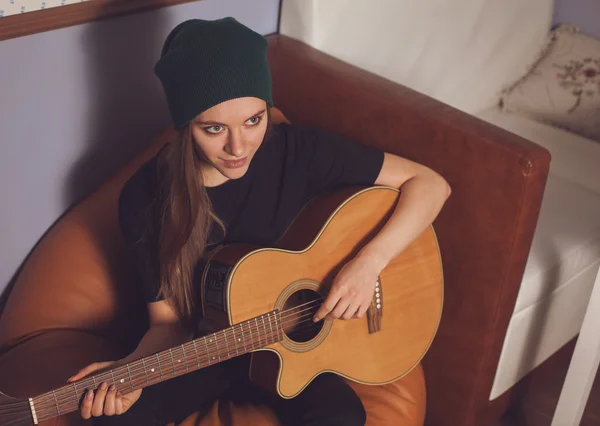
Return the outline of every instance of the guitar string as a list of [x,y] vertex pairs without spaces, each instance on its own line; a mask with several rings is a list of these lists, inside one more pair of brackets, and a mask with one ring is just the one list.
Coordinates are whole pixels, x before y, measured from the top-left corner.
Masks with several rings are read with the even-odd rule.
[[[233,327],[242,329],[236,333],[230,329],[221,330],[215,333],[204,336],[208,338],[212,336],[212,338],[216,340],[216,345],[211,342],[208,346],[210,351],[203,350],[209,358],[220,352],[220,348],[218,344],[221,341],[226,340],[226,342],[230,344],[229,337],[225,335],[230,333],[244,338],[250,335],[256,334],[262,337],[261,334],[264,335],[264,332],[258,329],[258,333],[252,331],[249,323],[253,320],[249,320],[242,323],[238,323]],[[294,321],[299,318],[294,318],[298,314],[304,312],[308,310],[314,309],[314,306],[309,306],[320,302],[317,300],[312,300],[314,301],[307,302],[282,312],[286,312],[286,315],[280,315],[281,319],[275,321],[280,323],[280,328],[284,328],[289,325],[288,319]],[[150,367],[154,368],[163,360],[159,359],[159,362],[149,361],[145,366],[140,366],[129,368],[128,375],[131,374],[132,378],[140,372],[146,371]],[[50,399],[53,405],[55,403],[54,396],[51,391],[44,396],[40,396],[36,398],[36,402],[43,402],[44,399]],[[111,373],[105,372],[95,375],[96,383],[101,383],[106,380],[101,379],[103,375],[110,376]],[[173,348],[173,352],[177,351],[177,352],[181,351],[182,355],[186,353],[192,349],[190,348],[186,348],[185,347],[183,351],[180,346]],[[76,383],[81,386],[84,381],[91,381],[93,377],[87,377]],[[122,369],[126,369],[126,366],[120,366],[113,369],[113,370]],[[193,346],[193,342],[188,342],[183,345],[186,346]],[[213,336],[216,334],[224,334],[219,341],[219,336]],[[248,331],[244,330],[244,325],[248,325]],[[169,362],[171,356],[169,356],[168,360],[163,362]],[[236,342],[233,346],[239,346]],[[205,347],[205,345],[201,343],[201,346]],[[303,307],[305,309],[298,309]],[[259,316],[255,319],[258,320]],[[259,324],[259,328],[260,326],[263,324]],[[153,357],[150,354],[149,357]],[[86,389],[85,385],[83,388]],[[145,372],[144,375],[145,378]]]
[[[156,361],[146,363],[146,368],[130,369],[132,381],[130,382],[137,382],[139,385],[139,378],[143,382],[146,377],[145,369],[154,368],[158,365],[166,363],[171,364],[171,358],[167,360],[160,360],[160,364]],[[219,349],[223,349],[223,345],[222,341],[225,340],[231,345],[231,338],[239,338],[240,334],[236,332],[235,336],[231,333],[232,335],[216,341],[216,345],[211,343],[209,346],[213,349],[216,347],[217,351],[209,351],[207,357],[215,358],[215,354],[219,353]],[[48,407],[54,410],[56,409],[56,402],[53,395],[51,394],[44,399],[36,399],[36,411],[38,406],[41,410]],[[61,404],[68,400],[73,400],[74,392],[71,385],[67,385],[66,389],[56,392],[57,394],[61,394],[58,398],[60,404]],[[281,329],[273,330],[266,335],[263,333],[260,337],[262,338],[257,343],[261,345],[266,342],[269,342],[276,334],[279,338],[279,333]],[[193,370],[198,363],[206,364],[204,366],[212,365],[214,363],[197,360],[187,366],[187,371],[191,365]],[[175,367],[175,369],[168,369],[176,373],[186,371],[186,366],[178,363]],[[302,315],[295,319],[297,321],[309,317],[313,317],[312,313],[309,312],[308,314]],[[319,326],[320,325],[309,320],[309,325]],[[232,358],[233,351],[229,355],[224,357],[228,359]],[[184,355],[183,351],[179,348],[177,351],[181,352],[181,355]],[[64,395],[64,391],[67,390],[69,395]],[[105,380],[97,380],[96,383],[100,383]],[[83,387],[81,394],[82,396],[85,392]],[[300,328],[296,328],[293,332],[297,332]],[[192,349],[185,349],[186,353]],[[300,321],[295,324],[300,324],[304,321]],[[239,354],[234,354],[234,356],[238,356]],[[110,377],[110,374],[104,373]],[[246,345],[246,352],[248,345]],[[288,322],[285,326],[289,325]],[[122,368],[122,366],[116,368]],[[248,335],[246,331],[246,336]]]
[[[47,399],[44,404],[36,404],[36,410],[39,418],[42,420],[57,416],[56,403],[51,400]],[[61,397],[60,406],[63,412],[68,412],[76,410],[79,408],[79,401],[75,401],[72,389],[63,397]],[[145,384],[146,383],[145,374],[134,374],[132,378],[131,382],[136,388]],[[176,377],[177,373],[184,373],[185,369],[177,365],[174,370],[165,371],[163,375],[168,376],[163,379],[167,380]],[[268,336],[263,336],[260,342],[254,342],[260,344],[261,347],[269,343]],[[239,356],[231,352],[229,356],[221,357],[221,361]],[[214,365],[214,363],[209,363],[205,361],[200,361],[201,369],[210,365]],[[189,370],[193,371],[198,363],[194,363]],[[158,364],[148,364],[149,367]],[[276,334],[274,333],[269,337],[272,337]],[[151,382],[150,384],[155,384]]]
[[[55,404],[51,404],[53,405],[44,407],[36,411],[39,413],[37,417],[41,419],[40,421],[49,419],[57,415]],[[66,404],[63,402],[61,406],[63,412],[67,412],[76,411],[80,408],[78,401],[74,401],[71,397]],[[317,324],[309,324],[309,325],[295,330],[296,333],[300,330],[305,330],[308,328],[314,328]],[[145,384],[143,380],[135,379],[136,386]]]
[[[128,368],[128,376],[130,376],[132,380],[131,379],[130,383],[134,382],[133,378],[138,379],[140,376],[139,371],[143,370],[143,376],[140,377],[146,378],[146,371],[148,367],[153,367],[157,364],[149,362],[145,369],[144,367],[137,368]],[[316,300],[308,302],[290,309],[283,311],[289,314],[281,317],[287,319],[293,317],[299,313],[310,309],[310,307],[302,310],[298,310],[298,308],[304,306],[313,305],[319,302],[320,301]],[[73,396],[73,391],[68,384],[62,391],[57,392],[61,394],[60,397],[60,403],[64,402],[64,399],[71,400]],[[187,354],[184,352],[191,350],[191,348],[185,349],[185,346],[182,350],[178,347],[173,349],[170,355],[171,363],[173,363],[172,357],[174,351],[176,355],[180,355],[178,352],[181,351],[181,353],[184,357],[184,359],[187,358]],[[237,335],[231,330],[231,336],[227,336],[227,333],[223,333],[223,335],[221,338],[221,343],[224,339],[226,345],[230,344],[231,337],[233,337],[235,342],[235,337],[240,336],[238,331]],[[188,373],[190,365],[184,364],[183,365],[179,364],[182,360],[178,360],[178,363],[172,371],[177,372],[178,366],[180,370],[185,369]],[[57,402],[54,394],[48,394],[45,399],[47,400],[50,399],[50,407],[55,407]],[[272,329],[268,336],[261,335],[261,341],[256,343],[263,344],[262,337],[264,336],[267,342],[273,336],[272,323],[268,326]],[[211,344],[211,349],[217,348],[217,354],[220,354],[220,349],[224,349],[219,347],[219,340],[217,337],[216,342],[216,346]],[[107,376],[111,373],[104,373],[97,375],[99,383],[110,380],[102,380],[102,374]],[[39,397],[35,400],[40,406],[40,400],[43,404],[45,398]],[[292,321],[297,321],[301,319],[305,318],[305,316],[297,316]],[[215,352],[211,351],[208,354],[208,358],[212,357],[214,359]],[[281,331],[287,326],[291,324],[286,323],[281,325]],[[113,373],[119,369],[124,369],[124,366],[121,366],[113,369]],[[247,335],[247,332],[242,329],[244,340]],[[223,356],[228,359],[232,357],[230,353],[226,356]],[[293,332],[298,332],[302,327],[300,328],[296,328]],[[68,395],[64,395],[64,391],[68,389]],[[236,349],[236,356],[239,355],[239,350]],[[160,369],[160,357],[157,362]],[[251,335],[252,334],[250,324],[248,324]],[[233,345],[239,348],[239,344],[235,343]],[[294,311],[299,311],[290,315],[289,313]],[[315,324],[313,322],[309,321],[309,325]],[[200,360],[196,359],[196,364],[198,364]],[[279,332],[280,330],[276,329],[279,337]],[[208,362],[208,366],[212,364],[211,362]],[[79,382],[80,386],[84,383]],[[312,313],[306,316],[312,316]],[[241,339],[238,337],[238,343]],[[193,370],[195,368],[191,365]],[[86,386],[83,388],[87,390]],[[168,359],[167,361],[162,360],[168,363]],[[228,332],[229,330],[223,330]],[[265,324],[263,327],[267,326]],[[246,351],[248,351],[246,347]]]
[[29,406],[29,402],[25,400],[17,400],[19,401],[7,403],[3,404],[2,405],[0,408],[3,408],[17,406]]
[[[221,330],[204,337],[210,338],[212,335],[218,345],[212,343],[208,345],[210,350],[207,354],[208,357],[220,352],[218,343],[223,340],[226,340],[229,344],[229,338],[225,335],[231,332],[231,334],[239,335],[245,338],[250,334],[264,335],[264,332],[259,329],[257,333],[252,331],[251,324],[248,323],[256,319],[253,319],[237,324],[233,327],[241,329],[242,335],[239,331],[235,334],[235,329],[229,329]],[[294,317],[298,314],[314,308],[314,305],[320,302],[319,300],[313,300],[283,311],[287,315],[281,315],[279,320],[274,320],[280,322],[280,328],[284,328],[290,324],[287,321],[291,319],[293,321],[299,319]],[[142,366],[137,365],[139,367],[130,368],[129,372],[132,376],[146,369]],[[95,377],[98,378],[97,383],[104,381],[100,379],[101,376],[106,375],[111,375],[107,371],[96,375]],[[186,353],[192,349],[190,348],[186,348],[182,351],[181,346],[173,348],[173,351],[181,351]],[[54,396],[51,391],[44,396],[54,401]],[[91,381],[93,377],[86,377],[80,382],[76,382],[77,384],[82,385],[84,380]],[[42,401],[43,399],[42,394],[36,398],[36,401]],[[193,342],[188,342],[183,344],[186,346],[193,346]],[[119,366],[112,370],[127,368],[126,366]],[[217,334],[223,334],[224,336],[219,341]],[[150,362],[155,362],[150,360],[146,365],[146,367],[151,366]],[[248,325],[248,331],[244,330],[244,325]],[[212,349],[217,349],[217,351],[212,351]],[[200,345],[205,346],[202,342]],[[256,317],[257,321],[260,317]],[[147,356],[152,358],[152,355]],[[260,327],[263,324],[259,324]],[[202,340],[202,337],[198,338]],[[154,363],[153,367],[156,367]],[[234,344],[236,346],[240,345]],[[262,317],[266,316],[266,314]],[[305,309],[298,309],[303,308]]]
[[[30,409],[28,401],[19,401],[5,404],[0,408],[0,414],[6,415],[11,414],[16,414],[23,411],[26,407],[28,413]],[[36,408],[36,412],[39,412],[41,416],[45,416],[44,412],[47,410],[51,410],[54,411],[56,407],[54,407],[51,405],[46,406],[44,400],[41,400],[41,403],[39,400]],[[315,300],[298,306],[293,309],[287,310],[285,312],[293,311],[294,310],[298,310],[299,307],[314,304]],[[270,335],[263,335],[258,337],[265,337],[264,341],[268,341],[269,337],[273,338],[273,333],[272,328]],[[132,382],[140,378],[138,373],[134,371],[132,377]],[[297,321],[307,316],[307,315],[301,315],[294,319]],[[65,402],[63,397],[67,395],[61,395],[61,401],[59,401],[59,407],[61,402]],[[310,307],[299,311],[295,313],[297,314],[310,309]],[[283,324],[280,327],[282,328],[289,324]],[[288,318],[293,315],[288,314],[285,318]],[[297,332],[300,328],[296,328],[293,332]],[[56,398],[52,398],[54,399],[54,405],[56,405]],[[225,336],[226,342],[230,337]],[[302,322],[296,322],[296,325],[300,324]],[[216,346],[218,351],[218,340]],[[235,335],[236,334],[232,333],[234,338],[235,340]],[[57,393],[54,391],[53,396]],[[312,316],[312,312],[308,316]],[[313,323],[310,325],[318,325]],[[68,399],[72,400],[72,396]],[[176,367],[173,371],[176,372]],[[73,392],[72,389],[69,393]],[[245,333],[243,331],[243,336]],[[276,331],[279,332],[279,330]]]
[[[298,306],[291,309],[285,310],[287,314],[285,317],[287,319],[294,316],[294,314],[290,314],[290,312],[297,311],[299,307],[304,306],[310,305],[314,305],[320,301],[314,299],[313,301],[304,303],[304,304]],[[56,411],[56,401],[54,401],[53,395],[48,395],[52,400],[46,402],[51,402],[47,406],[42,403],[40,408],[40,412],[43,412],[46,408],[51,410]],[[263,342],[267,342],[272,339],[275,333],[271,329],[271,332],[266,335],[259,336],[261,341],[256,343],[262,344]],[[70,386],[66,386],[68,387],[68,393],[72,395],[69,396],[65,395],[61,395],[61,402],[64,402],[65,398],[63,396],[68,400],[73,400],[73,389],[70,389]],[[137,379],[142,378],[142,379],[146,377],[145,373],[141,377],[135,369],[131,369],[131,374],[132,380],[135,376],[135,380],[131,381],[137,381]],[[234,337],[235,340],[236,335],[232,332],[232,336],[227,336],[226,333],[222,333],[225,335],[224,340],[222,337],[220,341],[225,340],[226,344],[230,343],[230,337]],[[296,323],[296,325],[304,322],[308,322],[310,326],[318,326],[318,323],[314,323],[310,318],[308,321],[302,321]],[[307,315],[298,317],[293,319],[296,321],[305,317],[313,317],[312,312]],[[219,341],[217,338],[216,345],[211,345],[219,350]],[[243,336],[247,336],[249,334],[242,329]],[[297,328],[293,331],[296,332],[305,327],[299,328],[301,329]],[[276,330],[278,338],[281,330]],[[184,368],[178,364],[182,373]],[[305,311],[311,308],[305,308],[304,310],[300,310],[299,312]],[[186,356],[185,354],[186,350],[184,349],[182,352],[183,355]],[[177,370],[177,366],[173,370],[176,374]],[[209,355],[210,356],[214,354],[214,352],[210,352]],[[285,328],[290,323],[283,325]],[[185,369],[189,370],[189,366],[186,366]],[[231,353],[227,358],[227,359],[231,358]],[[160,358],[158,361],[158,365],[160,365]],[[176,351],[180,350],[182,349],[177,348]],[[210,361],[207,365],[211,365]],[[149,363],[148,366],[153,365]],[[298,312],[294,313],[298,315]],[[38,401],[38,407],[40,404]],[[236,334],[239,335],[239,333]],[[264,315],[263,318],[264,320]],[[225,330],[228,331],[230,330]],[[190,350],[192,349],[187,349]],[[83,391],[82,394],[83,396]]]
[[[280,315],[281,318],[290,319],[288,318],[293,317],[299,313],[311,309],[311,304],[313,308],[315,304],[320,302],[320,300],[314,300],[307,302],[290,309],[282,311],[287,313],[284,315]],[[293,331],[293,333],[297,333],[301,330],[306,330],[306,329],[314,326],[318,327],[319,325],[311,320],[301,321],[297,321],[306,317],[313,317],[312,312],[307,315],[302,315],[293,319],[296,325],[303,323],[308,323],[301,327],[296,327]],[[57,397],[56,399],[53,394],[48,396],[48,398],[51,398],[51,401],[44,401],[42,397],[42,402],[37,401],[39,406],[41,405],[40,410],[39,408],[40,413],[48,409],[49,410],[56,411],[56,407]],[[132,369],[129,369],[130,383],[137,382],[141,378],[143,379],[147,377],[145,368],[140,368],[139,370],[144,370],[143,376],[140,375],[136,368]],[[234,343],[236,337],[239,336],[239,332],[236,336],[234,329],[227,329],[221,331],[224,336],[221,340],[225,340],[225,344],[231,343],[230,341],[230,337],[233,337]],[[272,331],[266,335],[258,336],[261,337],[260,342],[255,342],[262,345],[263,342],[267,342],[272,339],[275,334],[272,329],[272,324],[270,322],[269,327]],[[68,393],[71,395],[64,395],[63,391],[58,406],[65,402],[65,400],[73,401],[73,391],[67,384]],[[187,359],[185,364],[182,367],[179,363],[176,367],[174,363],[173,365],[173,373],[177,374],[177,367],[180,367],[180,372],[184,373],[183,372],[184,368],[188,373],[190,365],[186,365],[187,363]],[[180,349],[177,347],[170,353],[171,363],[173,363],[173,352],[181,351],[185,359],[187,358],[186,349],[184,348]],[[289,325],[289,323],[285,324],[281,324],[279,329],[276,328],[275,332],[276,332],[278,339],[279,337],[279,332],[282,331],[285,326]],[[214,347],[210,349],[212,349],[216,346],[217,352],[219,354],[219,341],[220,340],[216,339],[215,345],[210,345]],[[243,330],[243,325],[246,323],[240,323],[242,330],[242,338],[249,334]],[[207,354],[210,359],[212,355],[214,360],[214,351]],[[228,359],[233,358],[229,352],[225,357]],[[232,336],[227,336],[227,332],[231,331]],[[239,355],[239,351],[236,349],[236,353],[235,357]],[[299,310],[299,308],[308,306],[308,308],[303,309]],[[160,357],[158,360],[159,369],[160,367]],[[192,364],[199,364],[199,360],[196,359],[197,362]],[[121,368],[122,370],[123,366],[120,366],[113,370]],[[251,333],[250,323],[248,324],[250,332]],[[210,361],[209,359],[207,365],[211,365]],[[261,318],[261,320],[264,320],[264,314]],[[148,366],[155,365],[150,363],[149,362]],[[258,317],[254,320],[258,322]],[[262,327],[267,327],[264,323]],[[49,402],[49,404],[44,404],[44,402]],[[236,348],[238,347],[237,343],[235,343]],[[98,377],[102,377],[101,373]],[[246,321],[247,324],[251,321]],[[248,352],[247,348],[244,349]],[[195,367],[191,364],[192,368]],[[188,350],[192,350],[189,347]],[[102,373],[105,375],[108,373]],[[99,380],[101,382],[105,380]],[[82,391],[82,396],[84,393]],[[78,400],[76,405],[78,405]]]
[[[56,407],[54,403],[50,406],[46,407],[42,407],[38,410],[39,414],[43,420],[46,414],[43,413],[47,412],[46,408],[52,413],[50,417],[55,417]],[[315,328],[319,326],[318,324],[311,321],[308,325],[303,325],[305,326],[297,328],[293,331],[296,333],[302,330],[306,330],[311,328]],[[78,406],[78,402],[74,402],[72,398],[69,399],[70,403],[68,406],[69,410],[67,411],[77,410]],[[139,384],[139,380],[135,380],[138,384]],[[63,412],[65,407],[63,403]]]
[[[299,324],[303,322],[308,323],[306,326],[306,324],[302,327],[296,327],[293,331],[293,333],[297,333],[301,330],[306,330],[306,329],[314,326],[318,327],[319,325],[310,320],[306,321],[300,321],[296,324]],[[46,408],[50,409],[52,412],[56,411],[56,401],[49,401],[50,405],[46,406],[42,405],[40,409],[40,413],[41,412]],[[183,373],[183,367],[179,364],[176,366],[173,364],[175,368],[173,370],[174,373],[177,373],[177,367],[179,367],[180,372]],[[313,317],[312,312],[307,315],[301,316],[297,318],[295,318],[296,321],[306,317]],[[141,376],[137,375],[139,374],[133,373],[132,378],[132,380],[135,375],[136,379],[131,381],[133,382],[137,382],[138,385],[140,381],[136,380]],[[73,391],[72,391],[69,386],[69,393],[72,394],[65,397],[70,401],[73,401],[72,395]],[[269,333],[270,334],[269,336],[265,336],[263,335],[266,339],[267,342],[269,338],[272,338],[274,333]],[[185,363],[184,365],[187,373],[189,370],[189,366],[185,366]],[[229,336],[224,336],[227,341],[231,340]],[[232,354],[228,354],[227,359],[232,358]],[[277,330],[277,337],[279,337],[279,331],[281,330]],[[181,353],[184,355],[184,358],[187,357],[185,353]],[[64,403],[64,398],[61,398],[62,402]],[[232,334],[234,336],[230,336],[236,338],[236,336]],[[238,352],[235,356],[239,355],[239,353]],[[218,346],[218,339],[217,341],[217,348]],[[40,406],[40,404],[38,401],[38,406]],[[262,341],[258,343],[262,344]],[[77,404],[75,404],[75,407],[77,407]],[[145,373],[144,376],[142,377],[145,377]],[[173,362],[172,359],[171,362]],[[290,316],[289,314],[288,317]]]

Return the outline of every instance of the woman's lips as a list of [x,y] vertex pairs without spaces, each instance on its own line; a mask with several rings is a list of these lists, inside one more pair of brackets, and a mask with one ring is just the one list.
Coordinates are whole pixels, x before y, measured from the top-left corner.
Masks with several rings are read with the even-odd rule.
[[244,158],[237,160],[223,160],[225,167],[232,169],[243,167],[246,163],[248,157],[244,157]]

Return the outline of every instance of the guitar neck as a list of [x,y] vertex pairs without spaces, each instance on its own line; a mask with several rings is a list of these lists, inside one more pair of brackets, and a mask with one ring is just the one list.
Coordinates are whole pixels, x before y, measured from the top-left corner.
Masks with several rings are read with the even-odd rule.
[[43,421],[78,409],[83,395],[90,389],[97,389],[103,381],[109,385],[114,384],[117,390],[126,393],[152,385],[259,349],[281,340],[283,335],[280,313],[275,310],[209,335],[198,338],[186,343],[154,354],[62,387],[38,396],[30,400],[37,421]]

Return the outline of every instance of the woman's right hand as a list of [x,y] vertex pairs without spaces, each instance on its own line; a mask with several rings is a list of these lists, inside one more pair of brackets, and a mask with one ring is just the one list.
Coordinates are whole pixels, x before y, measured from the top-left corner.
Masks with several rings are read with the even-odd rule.
[[[94,395],[93,390],[88,390],[83,399],[80,410],[82,419],[88,419],[92,416],[97,417],[103,415],[111,416],[114,415],[120,415],[126,412],[140,397],[142,388],[123,395],[117,391],[113,384],[109,387],[106,382],[102,382]],[[81,379],[98,370],[103,369],[117,363],[117,361],[109,361],[107,362],[98,362],[90,364],[68,379],[67,382],[71,383]]]

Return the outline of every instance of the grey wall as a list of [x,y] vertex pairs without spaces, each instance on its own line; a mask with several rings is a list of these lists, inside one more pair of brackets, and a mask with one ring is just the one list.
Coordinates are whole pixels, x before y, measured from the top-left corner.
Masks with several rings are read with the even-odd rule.
[[561,23],[578,25],[582,32],[586,33],[600,40],[600,0],[555,0],[555,11],[553,20],[554,24]]
[[71,205],[99,185],[168,125],[169,117],[159,83],[152,70],[166,35],[179,22],[194,17],[209,19],[232,16],[262,34],[274,33],[277,29],[279,0],[205,0],[4,41],[0,42],[0,293],[4,290],[33,246],[61,214]]

